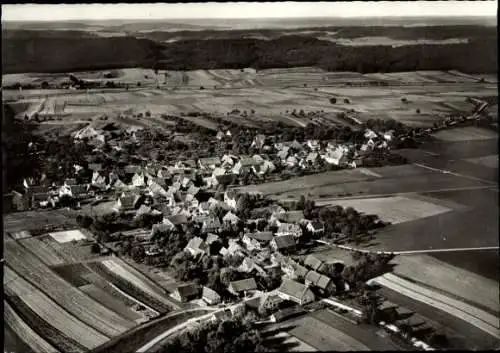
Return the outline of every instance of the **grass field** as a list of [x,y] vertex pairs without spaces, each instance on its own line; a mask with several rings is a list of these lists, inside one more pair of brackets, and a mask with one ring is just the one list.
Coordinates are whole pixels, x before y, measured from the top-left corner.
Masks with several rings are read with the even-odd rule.
[[362,213],[378,215],[381,220],[395,224],[406,222],[431,216],[451,211],[450,208],[440,206],[440,205],[406,197],[394,196],[396,197],[361,199],[343,200],[335,201],[335,204],[344,207],[344,208],[351,207]]
[[39,236],[35,237],[29,238],[18,241],[25,247],[41,259],[46,265],[53,266],[61,265],[66,262],[65,258],[58,253],[55,249],[58,245],[52,237],[46,236]]
[[33,230],[38,231],[47,226],[59,226],[67,228],[75,228],[76,224],[75,220],[69,218],[65,216],[58,211],[26,211],[28,212],[11,213],[4,215],[3,223],[4,231],[8,232],[29,231]]
[[5,242],[5,251],[6,261],[8,265],[16,269],[17,273],[31,282],[36,283],[38,287],[57,303],[77,317],[83,322],[93,327],[109,337],[117,335],[132,327],[133,323],[124,319],[117,314],[98,303],[58,276],[37,258],[31,254],[28,250],[13,242]]

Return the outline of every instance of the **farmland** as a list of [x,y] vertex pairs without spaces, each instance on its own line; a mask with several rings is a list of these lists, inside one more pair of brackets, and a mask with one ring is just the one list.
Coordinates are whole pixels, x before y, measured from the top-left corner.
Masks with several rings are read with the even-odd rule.
[[[30,116],[36,112],[41,116],[56,116],[58,120],[41,123],[42,127],[55,125],[65,126],[69,123],[74,129],[79,127],[74,124],[97,120],[104,115],[122,124],[163,129],[169,129],[158,117],[162,114],[177,114],[189,112],[205,112],[224,117],[232,109],[256,111],[251,120],[278,120],[287,124],[301,126],[310,121],[309,118],[290,117],[289,113],[294,110],[315,111],[321,110],[328,114],[355,110],[363,122],[371,118],[393,118],[413,126],[430,126],[437,120],[437,114],[470,111],[473,107],[464,101],[467,96],[496,96],[496,84],[480,83],[446,72],[428,72],[381,74],[375,77],[351,72],[328,72],[315,68],[263,70],[198,70],[185,72],[163,71],[158,74],[162,82],[167,74],[166,83],[158,87],[152,70],[128,69],[119,70],[115,81],[133,86],[129,90],[117,89],[101,89],[91,90],[92,94],[69,90],[41,90],[5,91],[4,100],[10,101],[19,117]],[[26,74],[24,75],[4,76],[4,84],[15,82],[51,81],[47,74]],[[423,84],[416,78],[423,75],[441,79]],[[390,87],[379,87],[375,90],[368,84],[374,81],[387,83]],[[213,128],[213,123],[204,119],[195,119],[194,123]],[[77,74],[83,79],[97,77],[98,73],[82,73]],[[151,111],[151,117],[135,118],[131,115]],[[184,83],[175,78],[183,76],[189,77]],[[328,101],[334,96],[339,102],[334,105]],[[61,79],[61,74],[54,74],[54,83]],[[347,86],[357,82],[363,85],[354,87]],[[142,79],[141,88],[134,87]],[[119,115],[130,118],[120,120]],[[448,77],[448,83],[441,83]],[[349,103],[342,103],[347,98]]]

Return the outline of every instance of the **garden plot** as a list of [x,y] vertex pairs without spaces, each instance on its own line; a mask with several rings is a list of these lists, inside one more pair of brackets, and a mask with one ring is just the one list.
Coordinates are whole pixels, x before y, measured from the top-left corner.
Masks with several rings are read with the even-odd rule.
[[451,211],[452,209],[433,203],[405,197],[396,196],[394,197],[360,199],[340,200],[332,202],[332,204],[339,205],[345,208],[351,207],[362,213],[378,215],[381,220],[395,224],[401,223],[432,216]]
[[369,351],[370,349],[358,341],[338,330],[310,316],[307,316],[294,321],[295,328],[289,331],[289,333],[309,345],[314,347],[319,351]]
[[497,154],[493,155],[475,158],[465,159],[465,161],[476,164],[484,166],[489,168],[493,168],[498,169],[499,158]]
[[4,299],[4,316],[5,324],[9,325],[12,329],[34,352],[53,353],[59,353],[59,351],[47,342],[22,320],[22,319]]
[[94,328],[109,337],[115,336],[120,334],[135,325],[124,319],[84,294],[57,275],[26,249],[19,244],[12,242],[5,242],[5,253],[6,263],[11,267],[16,268],[16,272],[30,282],[37,284],[38,288],[49,296],[54,301],[83,322]]
[[5,267],[5,273],[4,284],[13,294],[17,296],[35,313],[43,320],[68,337],[90,349],[106,342],[109,338],[76,318],[27,281],[20,277],[8,267]]
[[434,134],[434,138],[435,137],[440,140],[449,141],[453,142],[458,141],[482,140],[498,138],[498,134],[491,130],[484,128],[468,126],[470,127],[466,127],[456,128],[445,130],[440,131]]
[[66,217],[58,211],[29,211],[27,212],[17,212],[4,215],[3,223],[4,227],[4,230],[10,233],[20,231],[27,231],[34,234],[39,234],[40,230],[48,226],[75,227],[75,221]]
[[81,231],[77,230],[68,230],[70,231],[66,231],[51,233],[49,233],[50,236],[59,243],[65,243],[73,241],[77,241],[87,239],[87,238]]

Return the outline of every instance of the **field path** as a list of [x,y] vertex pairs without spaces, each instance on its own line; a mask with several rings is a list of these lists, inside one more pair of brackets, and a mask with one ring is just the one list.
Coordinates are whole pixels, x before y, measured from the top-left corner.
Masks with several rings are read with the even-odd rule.
[[396,276],[392,274],[386,274],[369,281],[369,283],[376,283],[405,295],[419,301],[426,303],[439,309],[447,312],[479,328],[500,340],[500,333],[499,318],[482,310],[460,301],[422,287]]

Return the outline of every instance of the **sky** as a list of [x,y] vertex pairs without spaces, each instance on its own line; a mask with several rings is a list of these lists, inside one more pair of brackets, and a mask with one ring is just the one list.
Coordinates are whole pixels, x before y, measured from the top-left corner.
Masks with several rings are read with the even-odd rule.
[[217,3],[161,4],[162,3],[144,4],[63,4],[59,5],[27,4],[2,5],[2,21],[44,21],[134,19],[138,20],[157,19],[236,18],[268,18],[333,17],[369,17],[402,16],[408,17],[433,16],[496,16],[497,10],[497,1],[436,1],[364,2],[295,2],[253,3],[249,2]]

